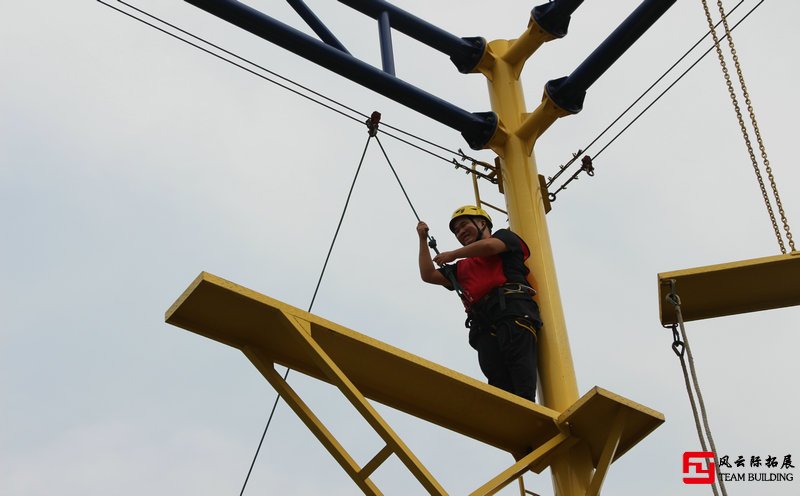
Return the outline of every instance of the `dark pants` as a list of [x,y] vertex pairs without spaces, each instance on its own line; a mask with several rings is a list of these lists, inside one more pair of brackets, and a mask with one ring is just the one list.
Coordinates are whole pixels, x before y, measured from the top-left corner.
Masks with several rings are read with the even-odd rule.
[[535,402],[537,375],[537,329],[531,321],[522,317],[507,317],[497,322],[490,328],[472,328],[470,334],[470,345],[477,350],[480,368],[488,380],[489,384]]

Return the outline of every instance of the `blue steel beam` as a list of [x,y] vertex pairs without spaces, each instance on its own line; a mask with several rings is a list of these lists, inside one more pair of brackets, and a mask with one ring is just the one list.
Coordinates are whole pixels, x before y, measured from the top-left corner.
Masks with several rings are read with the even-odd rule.
[[389,98],[460,132],[471,148],[478,150],[488,143],[497,128],[497,117],[493,112],[471,113],[420,89],[313,38],[254,9],[235,0],[185,0],[185,1],[241,28]]
[[320,38],[325,43],[345,53],[350,53],[343,45],[305,3],[303,0],[287,0],[287,2],[300,16],[308,25]]
[[382,64],[384,72],[392,75],[396,75],[394,62],[390,20],[388,12],[383,12],[378,19],[379,33],[381,54]]
[[545,86],[545,90],[551,99],[560,107],[573,114],[580,112],[582,108],[587,89],[668,10],[677,0],[644,0],[569,76],[549,81]]
[[362,13],[377,20],[385,11],[389,16],[391,27],[449,56],[460,72],[467,73],[479,63],[485,49],[485,41],[481,38],[460,38],[383,0],[338,0],[342,3]]
[[541,28],[557,38],[563,38],[567,33],[571,16],[583,2],[583,0],[556,0],[536,7],[531,11],[531,16]]

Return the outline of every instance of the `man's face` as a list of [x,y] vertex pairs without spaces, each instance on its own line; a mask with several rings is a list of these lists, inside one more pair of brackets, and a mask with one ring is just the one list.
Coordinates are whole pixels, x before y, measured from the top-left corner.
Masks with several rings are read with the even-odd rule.
[[480,236],[476,224],[479,228],[483,228],[485,225],[485,220],[478,218],[474,220],[466,216],[457,219],[453,225],[453,231],[458,241],[464,246],[468,245],[478,240]]

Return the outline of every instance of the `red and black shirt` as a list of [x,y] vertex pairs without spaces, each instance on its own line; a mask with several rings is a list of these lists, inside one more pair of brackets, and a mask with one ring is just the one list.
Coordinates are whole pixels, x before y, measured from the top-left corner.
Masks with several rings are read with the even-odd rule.
[[527,276],[530,270],[523,264],[530,254],[529,248],[519,236],[507,229],[500,229],[493,233],[492,237],[501,240],[506,246],[508,250],[499,254],[482,257],[472,257],[459,260],[455,265],[455,273],[457,281],[461,286],[465,297],[464,303],[468,310],[476,302],[482,299],[494,289],[509,283],[518,283],[530,286]]

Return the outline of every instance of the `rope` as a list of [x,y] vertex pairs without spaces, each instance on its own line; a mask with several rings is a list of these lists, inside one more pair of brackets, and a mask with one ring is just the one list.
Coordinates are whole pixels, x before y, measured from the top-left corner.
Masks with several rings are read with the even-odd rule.
[[[376,139],[383,154],[409,205],[417,221],[420,222],[421,220],[403,185],[382,144],[376,135]],[[444,276],[448,279],[454,290],[459,297],[463,302],[465,299],[463,289],[457,279],[454,270],[444,270]],[[428,245],[437,255],[440,253],[437,247],[437,243],[434,237],[427,233],[428,241]],[[442,268],[453,267],[447,264],[442,264]]]
[[[311,312],[333,249],[341,227],[359,174],[371,139],[375,136],[371,130],[363,151],[354,176],[338,223],[320,274],[310,303],[306,311]],[[246,487],[253,468],[272,420],[276,408],[280,399],[280,394],[278,394],[275,399],[268,419],[243,485],[240,494],[242,496]],[[287,368],[284,374],[283,379],[285,382],[291,370]]]
[[[707,0],[701,0],[707,21],[709,25],[726,84],[752,164],[772,226],[782,253],[786,254],[786,248],[766,189],[758,162],[747,129],[723,54],[718,36],[716,35]],[[782,206],[774,177],[771,169],[748,90],[747,89],[734,43],[731,34],[731,30],[724,15],[724,9],[721,0],[717,0],[718,8],[722,15],[722,20],[728,44],[736,70],[740,86],[759,147],[760,154],[770,183],[773,194],[791,250],[796,251],[786,216]]]
[[349,190],[343,210],[338,223],[321,272],[310,303],[308,311],[310,312],[317,295],[320,285],[338,235],[355,186],[357,178],[359,174],[370,141],[374,135],[370,135],[367,140],[355,174]]
[[[274,402],[265,427],[259,442],[254,456],[249,468],[240,493],[240,496],[242,496],[248,483],[257,458],[268,430],[277,407],[280,395],[277,395]],[[286,381],[290,371],[288,367],[283,376],[283,380]]]
[[[726,488],[720,474],[720,470],[716,447],[713,439],[703,398],[698,380],[693,357],[686,332],[682,315],[680,298],[675,291],[675,280],[670,280],[671,289],[666,298],[668,302],[674,306],[678,323],[670,326],[673,333],[673,352],[679,357],[698,435],[703,451],[708,451],[705,439],[708,439],[708,443],[714,455],[716,463],[716,484],[711,485],[714,495],[718,496],[717,485],[719,485],[723,496],[727,496]],[[688,360],[689,366],[687,370],[685,355]],[[678,326],[680,330],[680,336],[677,331]],[[702,416],[702,428],[700,418]],[[697,396],[697,402],[694,401]]]
[[421,220],[415,208],[412,203],[406,190],[403,185],[384,148],[379,138],[376,137],[376,140],[379,145],[382,152],[394,176],[397,181],[406,200],[414,215],[418,222]]
[[[320,274],[310,303],[307,311],[311,312],[320,286],[341,227],[360,171],[371,139],[375,138],[415,217],[420,222],[420,218],[409,196],[377,135],[380,118],[380,113],[374,111],[366,122],[368,129],[369,135],[355,173],[338,223]],[[281,395],[277,395],[274,402],[268,419],[246,477],[240,495],[242,496],[270,425]],[[429,244],[438,255],[435,239],[428,234]],[[450,280],[457,292],[461,295],[459,286],[456,281]],[[291,369],[287,368],[282,380],[286,381]]]

